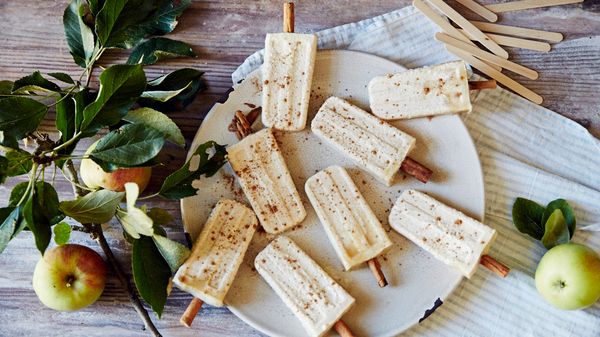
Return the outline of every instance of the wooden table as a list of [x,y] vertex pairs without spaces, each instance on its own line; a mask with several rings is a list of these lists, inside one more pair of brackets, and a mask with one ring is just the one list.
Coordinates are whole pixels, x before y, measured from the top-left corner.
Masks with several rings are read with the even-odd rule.
[[[600,1],[586,1],[581,5],[503,14],[501,23],[563,32],[566,39],[547,54],[511,49],[515,61],[539,70],[541,79],[535,81],[523,80],[524,84],[545,97],[545,106],[586,126],[595,137],[600,135]],[[281,30],[280,16],[281,0],[195,1],[181,19],[173,37],[191,43],[199,56],[195,59],[183,59],[148,67],[149,78],[185,65],[203,70],[209,86],[186,111],[172,115],[190,143],[205,114],[216,100],[231,86],[230,74],[248,55],[263,47],[264,33]],[[91,307],[75,313],[55,312],[40,304],[32,289],[31,276],[39,256],[30,234],[24,233],[9,244],[8,248],[0,255],[0,336],[148,336],[116,278],[111,277],[102,298]],[[61,17],[67,1],[45,0],[0,0],[0,79],[15,80],[35,70],[43,72],[62,71],[75,76],[81,71],[72,61],[64,38]],[[344,0],[330,1],[304,0],[297,3],[296,22],[298,31],[314,31],[375,16],[411,4],[409,0]],[[205,307],[191,329],[180,327],[178,319],[191,297],[175,289],[168,300],[162,320],[154,319],[165,336],[256,336],[261,335],[223,308]],[[107,231],[109,242],[124,265],[128,265],[130,249],[116,225]],[[152,188],[156,189],[166,175],[182,163],[186,151],[169,149],[171,157],[166,167],[155,170]],[[168,230],[171,238],[183,241],[178,203],[153,200],[148,205],[167,208],[178,221]],[[62,198],[72,198],[71,186],[60,176],[55,185]],[[115,51],[107,54],[100,64],[107,65],[124,60],[124,53]],[[0,205],[6,204],[11,186],[20,181],[14,178],[7,186],[0,186]],[[73,241],[95,246],[94,241],[76,232]],[[53,131],[53,121],[48,120],[43,123],[44,130]],[[82,152],[88,143],[83,143],[77,151]],[[460,6],[456,5],[459,10],[469,16]]]

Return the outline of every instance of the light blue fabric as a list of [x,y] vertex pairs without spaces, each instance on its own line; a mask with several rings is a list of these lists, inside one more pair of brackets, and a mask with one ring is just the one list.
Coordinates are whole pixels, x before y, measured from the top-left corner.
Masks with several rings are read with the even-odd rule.
[[[410,336],[548,336],[574,337],[600,336],[600,303],[581,311],[563,311],[555,309],[545,302],[536,291],[533,277],[537,263],[546,250],[540,244],[516,231],[512,223],[511,210],[515,197],[521,196],[545,203],[557,198],[565,198],[574,206],[579,228],[573,240],[600,251],[600,154],[600,141],[576,123],[549,110],[534,104],[506,90],[500,89],[480,91],[475,97],[473,113],[461,116],[475,142],[483,167],[486,195],[486,223],[498,231],[498,238],[490,254],[509,265],[513,271],[503,280],[487,272],[479,272],[470,280],[465,280],[433,315],[403,335]],[[440,63],[454,59],[433,37],[438,28],[412,7],[406,8],[367,20],[317,32],[321,49],[349,49],[382,56],[410,68]],[[262,50],[249,57],[232,75],[235,84],[262,63]]]

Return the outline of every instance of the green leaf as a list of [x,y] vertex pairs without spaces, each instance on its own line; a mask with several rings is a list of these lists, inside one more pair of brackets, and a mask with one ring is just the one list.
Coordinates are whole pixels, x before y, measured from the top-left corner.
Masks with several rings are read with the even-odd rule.
[[114,27],[125,6],[128,0],[110,0],[105,2],[103,7],[100,10],[96,16],[95,29],[97,35],[101,45],[104,46],[111,47],[111,45],[107,45],[108,40],[110,37]]
[[83,20],[86,10],[85,0],[73,0],[65,9],[63,16],[63,23],[67,42],[71,54],[76,64],[83,68],[85,68],[91,60],[97,49],[95,42],[94,34],[91,28],[87,26]]
[[89,5],[91,14],[95,17],[104,5],[104,0],[87,0],[87,1]]
[[132,265],[133,277],[137,288],[142,298],[149,304],[159,317],[162,315],[163,310],[167,297],[167,289],[171,275],[171,271],[169,266],[163,258],[151,237],[142,236],[141,238],[134,241],[132,251]]
[[64,217],[58,206],[59,204],[58,196],[52,185],[44,182],[37,182],[29,198],[23,207],[23,216],[28,227],[34,235],[37,249],[43,254],[50,242],[51,234],[51,226],[61,221]]
[[60,92],[61,88],[54,83],[44,78],[39,71],[36,71],[32,74],[15,81],[12,90],[12,94],[27,94],[33,92]]
[[83,119],[81,127],[82,131],[98,132],[102,127],[114,125],[118,123],[144,91],[146,84],[146,78],[141,65],[115,65],[103,71],[99,78],[100,82],[100,87],[98,95],[95,101],[87,106],[83,112]]
[[28,152],[23,150],[16,149],[14,150],[10,150],[6,152],[6,158],[8,162],[6,169],[6,175],[9,177],[19,176],[27,173],[31,171],[33,164],[33,160],[32,162],[33,155]]
[[152,160],[160,151],[164,144],[164,140],[163,133],[152,128],[148,128],[141,124],[127,124],[118,129],[111,132],[101,139],[93,151],[89,154],[90,158],[103,168],[107,172],[113,171],[120,167],[126,167],[147,166],[148,161]]
[[160,60],[169,58],[184,57],[195,57],[196,55],[189,44],[179,41],[161,37],[157,37],[144,41],[135,47],[127,60],[127,64],[140,64],[149,65],[154,64]]
[[69,242],[71,232],[71,228],[69,224],[65,222],[61,222],[55,226],[53,230],[54,234],[54,240],[57,245],[63,245]]
[[45,105],[30,98],[24,97],[10,97],[0,101],[0,131],[2,131],[2,143],[14,145],[15,141],[23,138],[29,133],[35,131],[46,114],[48,109]]
[[115,214],[118,206],[125,193],[121,192],[115,192],[107,190],[100,190],[91,192],[84,196],[73,200],[60,202],[60,208],[65,214],[81,223],[102,223],[110,221]]
[[141,106],[150,107],[161,112],[178,111],[183,109],[192,102],[198,93],[206,88],[205,84],[201,77],[203,72],[190,68],[183,68],[149,81],[146,90],[138,102]]
[[62,82],[70,84],[75,84],[75,82],[70,75],[60,72],[55,72],[53,73],[48,73],[48,75]]
[[179,243],[169,239],[164,236],[154,234],[152,237],[156,246],[164,259],[170,267],[172,273],[175,273],[180,266],[186,261],[190,254],[190,250],[185,246]]
[[545,233],[541,241],[544,246],[548,249],[550,249],[556,245],[568,243],[570,241],[569,232],[565,218],[561,210],[557,208],[551,214],[545,224]]
[[56,100],[60,100],[56,106],[56,113],[55,124],[57,129],[61,134],[61,142],[65,142],[73,137],[75,133],[75,101],[73,96],[69,95],[66,97],[62,96]]
[[162,1],[163,5],[159,9],[148,22],[148,34],[153,35],[164,35],[173,31],[178,23],[177,18],[188,8],[191,3],[191,0],[174,0],[170,1]]
[[27,190],[29,186],[29,182],[27,181],[28,182],[23,182],[19,183],[13,187],[9,200],[9,206],[14,207],[16,207],[19,202],[23,197],[27,191]]
[[[3,80],[1,81],[0,82],[0,96],[3,95],[10,95],[12,94],[12,90],[14,83],[11,81]],[[1,99],[5,97],[0,97],[0,99]]]
[[139,195],[139,186],[135,183],[126,183],[125,187],[127,203],[127,210],[118,209],[116,214],[117,218],[122,225],[127,234],[135,239],[139,239],[141,235],[150,236],[154,235],[153,226],[153,222],[143,209],[137,208],[135,205],[137,199]]
[[[176,200],[195,195],[197,190],[192,186],[192,182],[198,179],[203,175],[209,177],[216,173],[226,162],[226,154],[225,146],[220,145],[213,141],[209,141],[197,147],[189,161],[184,164],[181,168],[170,175],[166,178],[159,192],[159,195],[168,199]],[[191,170],[190,165],[193,160],[199,164]]]
[[140,124],[154,129],[159,131],[164,134],[165,139],[169,140],[178,145],[183,146],[185,145],[185,139],[179,128],[171,119],[161,112],[148,108],[141,108],[130,112],[122,119],[135,124]]
[[541,223],[545,224],[548,220],[553,212],[557,209],[561,210],[566,222],[571,238],[572,238],[575,232],[576,226],[576,219],[575,214],[572,208],[569,204],[565,199],[557,199],[552,201],[547,205],[542,217]]
[[533,201],[522,198],[517,198],[513,206],[512,212],[513,222],[517,229],[522,233],[527,234],[536,239],[539,240],[544,236],[544,228],[542,224],[542,216],[544,212],[544,207],[541,206]]
[[173,217],[170,213],[165,210],[161,208],[151,208],[147,213],[147,214],[153,221],[154,225],[165,225],[170,223],[174,221]]
[[21,221],[22,223],[21,206],[17,207],[8,207],[0,209],[0,222],[1,220],[0,229],[0,254],[5,249],[9,242],[13,237],[13,233]]

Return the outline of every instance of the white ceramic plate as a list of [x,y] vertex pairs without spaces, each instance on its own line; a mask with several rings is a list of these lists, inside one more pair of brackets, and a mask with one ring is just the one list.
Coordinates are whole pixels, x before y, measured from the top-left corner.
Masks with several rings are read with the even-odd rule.
[[[308,129],[297,133],[275,133],[294,181],[303,198],[308,215],[300,228],[285,233],[293,239],[356,299],[356,304],[344,317],[345,322],[360,336],[390,336],[400,333],[418,322],[438,299],[444,300],[461,281],[461,275],[430,256],[422,250],[390,229],[387,223],[387,216],[393,203],[402,190],[409,188],[423,190],[477,218],[482,218],[484,211],[484,192],[480,163],[472,141],[464,125],[458,116],[443,116],[431,119],[425,118],[394,123],[398,127],[417,138],[417,145],[411,156],[434,170],[433,181],[423,184],[400,173],[394,186],[386,187],[350,161],[321,142]],[[326,236],[304,192],[304,183],[307,177],[333,164],[346,166],[362,193],[389,232],[395,246],[379,260],[390,285],[380,289],[366,265],[352,272],[345,272]],[[273,237],[260,231],[255,236],[235,281],[226,299],[229,310],[255,328],[269,335],[290,337],[306,335],[299,322],[253,268],[254,257]],[[405,70],[401,66],[381,58],[362,53],[346,51],[323,51],[318,53],[310,108],[309,123],[324,99],[332,95],[340,96],[364,108],[368,107],[367,83],[375,76]],[[214,105],[198,131],[191,148],[211,139],[223,144],[234,144],[238,139],[226,129],[236,110],[249,111],[253,105],[259,106],[261,90],[260,71],[255,71],[232,91],[225,103]],[[200,190],[197,196],[184,199],[181,204],[184,226],[193,238],[197,236],[213,205],[222,197],[246,200],[235,180],[230,167],[226,166],[212,178],[203,178],[194,183]],[[263,127],[256,122],[256,130]]]

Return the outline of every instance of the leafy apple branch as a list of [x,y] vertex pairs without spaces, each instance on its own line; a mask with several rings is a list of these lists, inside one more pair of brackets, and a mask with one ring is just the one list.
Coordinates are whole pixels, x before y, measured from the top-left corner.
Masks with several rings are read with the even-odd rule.
[[[0,156],[0,185],[9,177],[27,176],[27,180],[13,186],[7,207],[0,208],[0,254],[11,240],[27,228],[32,234],[37,248],[43,255],[53,236],[57,245],[69,242],[71,229],[89,233],[99,244],[147,329],[156,336],[160,334],[141,302],[138,293],[160,318],[166,301],[169,279],[190,252],[184,245],[168,239],[162,226],[174,221],[164,209],[138,206],[139,201],[155,196],[175,201],[198,193],[192,185],[193,180],[216,173],[226,161],[225,147],[212,141],[202,144],[195,149],[193,159],[200,164],[192,168],[188,162],[167,177],[156,194],[139,198],[139,187],[134,183],[125,184],[125,192],[89,188],[80,183],[75,161],[88,157],[108,173],[123,168],[147,167],[161,164],[158,156],[167,141],[184,147],[185,140],[179,128],[168,116],[169,112],[183,109],[205,88],[201,71],[190,68],[180,69],[154,79],[146,79],[144,66],[172,57],[194,57],[194,53],[188,44],[162,37],[175,29],[178,18],[190,4],[189,0],[73,0],[64,10],[63,21],[67,43],[74,62],[84,69],[77,80],[64,73],[48,73],[46,78],[38,71],[14,81],[0,81],[0,146],[3,152]],[[132,262],[133,279],[137,292],[107,243],[101,224],[115,223],[114,219],[121,225],[125,239],[132,245]],[[108,67],[99,74],[99,88],[90,87],[93,72],[105,51],[114,48],[132,50],[126,63]],[[56,170],[61,170],[72,185],[76,198],[72,200],[60,200],[53,184]],[[39,126],[51,108],[55,110],[55,121],[58,137],[39,131]],[[93,148],[82,157],[72,154],[82,139],[101,136]],[[45,170],[50,167],[55,171],[51,182],[46,181]],[[30,143],[37,145],[33,151],[28,151]],[[73,220],[68,223],[64,222],[65,217]]]

